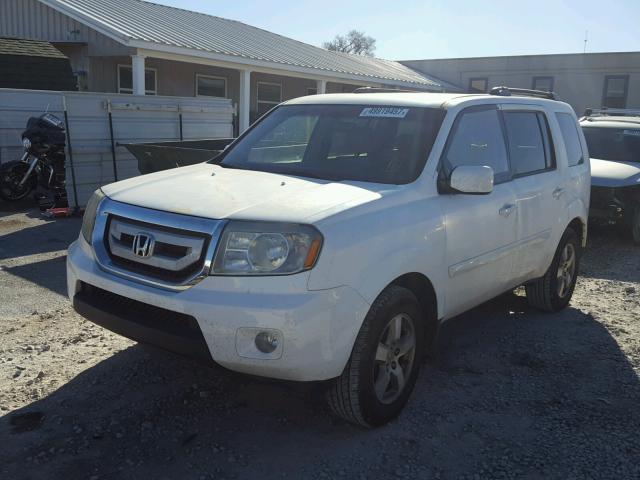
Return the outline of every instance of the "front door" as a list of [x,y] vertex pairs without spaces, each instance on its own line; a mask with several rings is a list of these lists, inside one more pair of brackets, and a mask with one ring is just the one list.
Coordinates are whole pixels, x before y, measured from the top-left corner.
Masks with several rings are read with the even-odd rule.
[[514,251],[516,244],[516,225],[517,213],[516,199],[510,180],[510,172],[502,125],[497,107],[490,105],[466,108],[457,117],[441,161],[441,174],[448,175],[456,167],[462,165],[492,166],[495,175],[493,191],[488,195],[443,194],[441,198],[446,235],[448,275],[448,285],[446,291],[446,304],[447,316],[454,315],[503,292],[511,286]]

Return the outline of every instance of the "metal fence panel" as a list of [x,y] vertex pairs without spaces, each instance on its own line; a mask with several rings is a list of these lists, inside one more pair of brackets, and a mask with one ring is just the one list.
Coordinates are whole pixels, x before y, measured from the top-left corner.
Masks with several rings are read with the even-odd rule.
[[[21,151],[20,133],[24,130],[28,118],[48,111],[64,118],[63,110],[66,105],[79,205],[84,205],[93,191],[100,186],[113,182],[115,178],[112,153],[108,109],[110,104],[112,115],[117,176],[119,180],[139,175],[137,160],[120,144],[180,140],[180,115],[182,119],[183,140],[226,138],[233,136],[233,108],[230,99],[208,99],[189,97],[140,96],[77,92],[46,92],[27,90],[0,89],[0,163],[19,158]],[[67,189],[70,205],[75,205],[69,150],[67,145]]]

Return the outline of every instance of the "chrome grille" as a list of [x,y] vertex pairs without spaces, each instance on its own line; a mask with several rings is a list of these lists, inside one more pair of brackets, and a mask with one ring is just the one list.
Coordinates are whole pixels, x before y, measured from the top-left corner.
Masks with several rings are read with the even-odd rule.
[[[201,259],[202,253],[208,239],[202,235],[194,236],[163,229],[150,225],[143,225],[115,217],[109,223],[108,242],[109,250],[112,256],[119,257],[127,260],[156,268],[175,272],[182,271],[193,265]],[[154,241],[154,247],[149,256],[141,257],[135,253],[134,244],[134,237],[140,234],[149,235]]]
[[[225,221],[200,218],[160,211],[124,204],[105,198],[98,208],[92,242],[99,266],[109,272],[141,283],[174,290],[180,290],[190,287],[208,275],[217,243]],[[136,242],[144,237],[145,243]],[[140,245],[144,245],[146,249],[140,250]]]

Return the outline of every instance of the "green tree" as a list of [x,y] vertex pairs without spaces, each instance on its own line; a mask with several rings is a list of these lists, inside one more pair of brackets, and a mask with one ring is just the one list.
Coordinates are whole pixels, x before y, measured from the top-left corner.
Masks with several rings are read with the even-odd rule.
[[365,33],[357,30],[351,30],[345,35],[336,35],[332,41],[322,43],[324,48],[328,50],[373,57],[376,46],[375,47],[376,40],[370,36],[366,36]]

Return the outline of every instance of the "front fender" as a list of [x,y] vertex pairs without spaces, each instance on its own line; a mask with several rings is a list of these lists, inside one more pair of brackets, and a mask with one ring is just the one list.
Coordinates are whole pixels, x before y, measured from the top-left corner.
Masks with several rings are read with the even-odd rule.
[[308,284],[309,290],[320,290],[347,285],[356,290],[368,303],[372,303],[386,286],[402,275],[409,273],[419,273],[428,277],[436,290],[438,306],[438,317],[442,317],[444,296],[439,289],[447,280],[440,277],[446,273],[445,258],[445,232],[440,210],[435,202],[420,198],[412,201],[378,209],[364,208],[358,212],[332,219],[319,226],[325,237],[325,244],[319,262],[311,272]]

